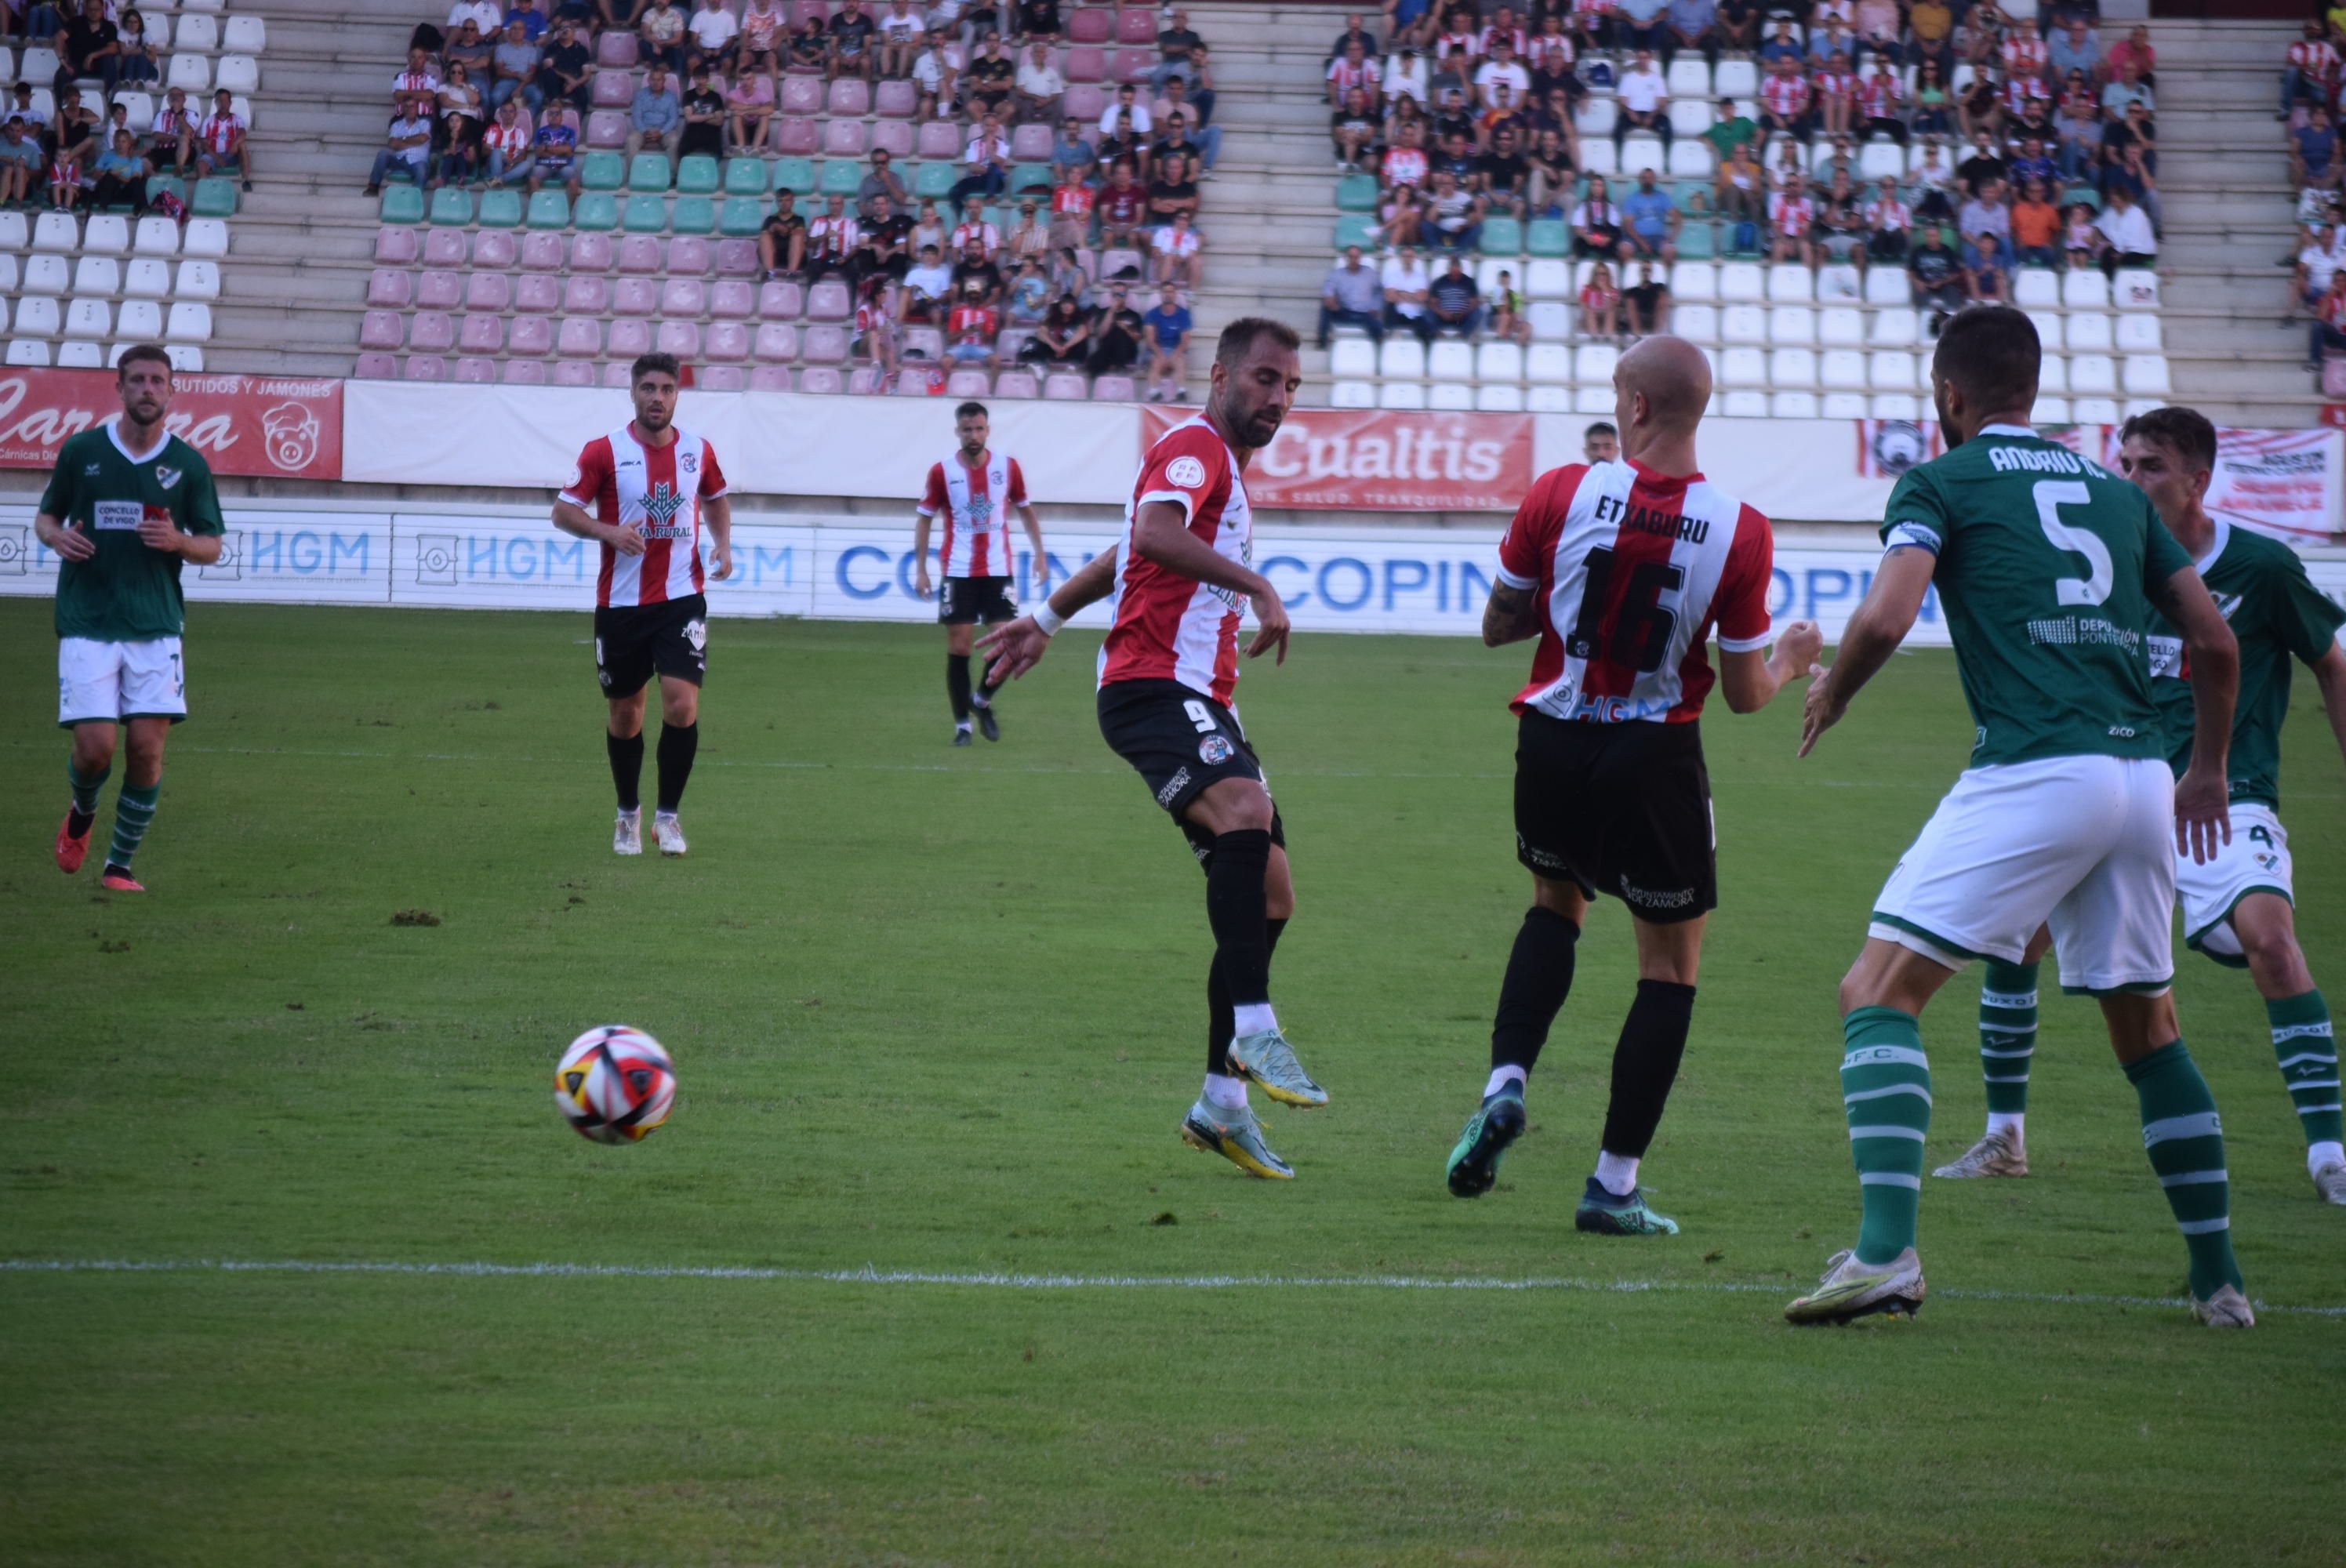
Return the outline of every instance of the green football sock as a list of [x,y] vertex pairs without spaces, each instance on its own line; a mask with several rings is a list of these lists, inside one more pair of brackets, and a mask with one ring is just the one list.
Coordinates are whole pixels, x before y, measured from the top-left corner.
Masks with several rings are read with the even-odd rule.
[[2183,1235],[2189,1256],[2190,1289],[2195,1298],[2206,1300],[2226,1283],[2239,1288],[2242,1283],[2229,1235],[2229,1186],[2220,1122],[2212,1095],[2180,1038],[2125,1066],[2126,1074],[2137,1090],[2146,1150]]
[[107,859],[107,865],[128,870],[153,819],[159,792],[159,778],[155,784],[142,788],[126,784],[120,791],[111,843]]
[[2319,990],[2266,1003],[2272,1042],[2284,1080],[2297,1110],[2307,1144],[2338,1143],[2346,1133],[2346,1116],[2341,1116],[2341,1076],[2331,1019]]
[[94,816],[97,808],[100,789],[110,774],[110,765],[100,769],[93,775],[85,774],[69,758],[68,771],[71,808],[76,814],[85,819]]
[[1843,1019],[1845,1052],[1840,1073],[1853,1159],[1861,1185],[1862,1221],[1855,1255],[1860,1264],[1888,1264],[1915,1242],[1924,1143],[1931,1117],[1930,1074],[1915,1016],[1890,1007],[1872,1006],[1854,1010]]
[[1980,1048],[1987,1109],[1992,1116],[2025,1114],[2037,1025],[2038,963],[2014,964],[1993,959],[1987,962],[1980,1002]]

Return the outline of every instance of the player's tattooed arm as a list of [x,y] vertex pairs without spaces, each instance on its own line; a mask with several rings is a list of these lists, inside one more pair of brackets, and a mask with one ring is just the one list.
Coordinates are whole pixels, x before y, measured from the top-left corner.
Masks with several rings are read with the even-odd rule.
[[1494,584],[1487,602],[1482,626],[1482,638],[1486,647],[1499,647],[1530,637],[1537,632],[1537,602],[1534,589],[1517,588],[1504,583]]
[[2145,586],[2155,609],[2181,633],[2194,706],[2195,727],[2191,761],[2174,789],[2177,850],[2203,864],[2229,841],[2228,756],[2237,699],[2239,662],[2237,641],[2197,571],[2188,566]]

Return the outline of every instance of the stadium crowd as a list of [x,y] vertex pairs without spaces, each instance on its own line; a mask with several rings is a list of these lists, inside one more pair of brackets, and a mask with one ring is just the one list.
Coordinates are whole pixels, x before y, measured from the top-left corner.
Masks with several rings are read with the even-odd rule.
[[2338,126],[2346,110],[2346,69],[2341,69],[2341,50],[2346,50],[2346,7],[2304,22],[2300,37],[2290,44],[2280,76],[2279,118],[2284,128],[2285,149],[2297,198],[2298,249],[2294,257],[2297,316],[2310,324],[2306,367],[2325,394],[2346,397],[2346,207],[2341,207],[2341,160]]
[[1341,171],[1375,179],[1370,220],[1349,238],[1382,251],[1373,294],[1350,252],[1329,277],[1321,323],[1464,336],[1520,330],[1523,301],[1511,279],[1489,290],[1456,258],[1530,250],[1586,262],[1576,281],[1584,334],[1631,338],[1668,327],[1668,263],[1684,254],[1905,270],[1914,305],[1938,316],[1971,300],[2009,300],[2015,270],[2149,267],[2159,245],[2154,52],[2141,26],[2110,38],[2089,0],[2004,11],[1991,0],[1815,0],[1794,11],[1748,0],[1530,0],[1525,8],[1387,0],[1382,40],[1354,15],[1325,65],[1333,158]]

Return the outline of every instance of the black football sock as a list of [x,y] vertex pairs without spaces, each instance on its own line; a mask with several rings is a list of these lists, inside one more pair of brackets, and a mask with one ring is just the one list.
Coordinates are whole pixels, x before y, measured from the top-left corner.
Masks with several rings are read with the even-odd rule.
[[617,794],[618,809],[623,811],[634,811],[639,809],[639,781],[645,745],[641,732],[627,737],[607,733],[607,749]]
[[1214,840],[1207,882],[1208,911],[1225,983],[1233,1007],[1267,1003],[1270,955],[1265,886],[1271,840],[1268,830],[1242,830],[1221,833]]
[[1536,904],[1528,910],[1513,943],[1493,1028],[1491,1059],[1494,1069],[1514,1066],[1527,1074],[1535,1064],[1556,1015],[1566,1001],[1573,979],[1579,926],[1553,910]]
[[698,748],[698,720],[689,725],[663,725],[658,747],[658,812],[671,815],[678,810],[692,769]]
[[[1235,1032],[1234,1009],[1228,987],[1223,979],[1219,952],[1209,967],[1208,987],[1209,1020],[1209,1072],[1227,1075],[1227,1050]],[[1288,921],[1287,918],[1266,918],[1266,958],[1273,954]]]
[[1610,1098],[1601,1144],[1602,1153],[1635,1159],[1643,1157],[1658,1125],[1686,1046],[1696,987],[1642,978],[1620,1034],[1613,1061]]
[[974,706],[982,707],[990,707],[993,699],[999,687],[1000,683],[986,678],[977,686],[973,700]]
[[949,654],[947,660],[947,688],[956,725],[965,725],[971,718],[971,695],[970,656],[965,654]]

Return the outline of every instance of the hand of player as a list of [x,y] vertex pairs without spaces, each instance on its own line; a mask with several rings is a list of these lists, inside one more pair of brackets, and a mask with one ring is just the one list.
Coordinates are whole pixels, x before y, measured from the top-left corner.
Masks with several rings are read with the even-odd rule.
[[633,528],[617,524],[607,526],[604,540],[620,555],[632,556],[644,555],[648,544],[642,535]]
[[1811,620],[1801,619],[1790,622],[1782,628],[1776,640],[1773,659],[1783,672],[1783,679],[1787,681],[1814,671],[1823,646],[1821,626]]
[[1830,667],[1812,664],[1810,667],[1811,681],[1803,702],[1802,737],[1795,756],[1805,758],[1822,734],[1839,721],[1845,708],[1833,687]]
[[44,538],[44,542],[63,559],[76,561],[88,560],[95,553],[95,542],[92,536],[68,524],[56,529]]
[[178,553],[180,534],[176,523],[168,516],[158,516],[151,513],[144,515],[137,529],[138,536],[148,548],[167,553]]
[[731,555],[729,544],[712,541],[710,554],[710,575],[714,579],[721,581],[730,578],[733,569]]
[[975,650],[986,656],[985,682],[996,686],[1006,680],[1015,679],[1033,667],[1046,652],[1052,639],[1043,632],[1031,615],[1024,615],[987,631],[975,644]]
[[1253,658],[1275,647],[1277,650],[1275,664],[1283,665],[1290,631],[1290,618],[1277,593],[1267,586],[1263,591],[1253,596],[1251,601],[1259,627],[1246,651],[1249,657]]
[[2176,838],[2178,853],[2188,854],[2195,863],[2204,864],[2215,858],[2221,847],[2230,842],[2229,814],[2229,782],[2221,772],[2203,773],[2196,765],[2188,769],[2175,787]]
[[914,590],[916,597],[925,601],[933,596],[933,582],[924,559],[916,565],[914,580]]

